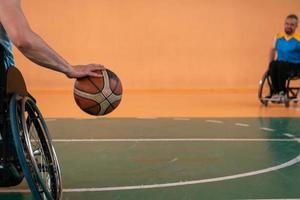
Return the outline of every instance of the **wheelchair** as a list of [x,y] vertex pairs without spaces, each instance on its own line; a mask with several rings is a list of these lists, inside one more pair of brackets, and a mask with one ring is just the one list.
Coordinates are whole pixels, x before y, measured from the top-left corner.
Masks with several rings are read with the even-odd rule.
[[2,75],[0,101],[0,178],[0,187],[6,187],[15,186],[21,183],[24,178],[25,178],[35,200],[58,200],[62,198],[62,188],[61,173],[58,161],[52,142],[50,135],[43,117],[36,104],[36,100],[28,93],[23,77],[19,70],[14,67],[10,67],[7,71],[0,65]]
[[276,100],[272,99],[273,92],[272,85],[271,77],[268,69],[263,75],[262,78],[259,83],[258,97],[263,106],[268,106],[268,103],[271,102],[277,104],[282,103],[286,106],[284,107],[288,107],[290,106],[290,102],[296,103],[299,101],[298,96],[298,95],[300,91],[300,86],[295,86],[294,82],[300,79],[300,76],[297,74],[291,74],[286,81],[286,90],[287,90],[286,94],[282,100]]

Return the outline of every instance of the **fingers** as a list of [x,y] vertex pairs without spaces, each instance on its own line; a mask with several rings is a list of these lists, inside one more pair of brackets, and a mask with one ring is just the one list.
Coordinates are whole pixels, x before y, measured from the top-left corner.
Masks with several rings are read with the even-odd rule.
[[67,75],[67,77],[72,78],[82,78],[87,76],[98,77],[103,77],[101,71],[105,70],[105,67],[103,65],[99,64],[90,64],[86,65],[77,65],[73,66],[73,70]]
[[89,76],[94,77],[103,77],[102,73],[90,71],[88,74]]
[[88,75],[94,77],[103,77],[102,73],[99,71],[105,70],[105,67],[103,65],[99,64],[90,64],[89,67]]
[[99,70],[104,70],[105,69],[104,65],[98,64],[89,64],[88,67],[89,65],[92,71]]

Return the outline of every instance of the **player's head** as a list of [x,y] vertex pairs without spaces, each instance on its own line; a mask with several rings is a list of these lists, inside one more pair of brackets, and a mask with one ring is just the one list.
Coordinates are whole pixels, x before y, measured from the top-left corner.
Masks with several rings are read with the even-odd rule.
[[287,16],[285,20],[284,30],[287,35],[292,35],[295,31],[298,25],[298,19],[297,15],[293,14],[291,14]]

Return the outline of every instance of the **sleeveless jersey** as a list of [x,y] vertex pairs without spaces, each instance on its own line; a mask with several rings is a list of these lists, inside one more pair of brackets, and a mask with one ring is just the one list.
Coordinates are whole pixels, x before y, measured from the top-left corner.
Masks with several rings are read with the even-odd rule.
[[287,62],[299,64],[300,62],[300,33],[297,33],[297,32],[290,36],[286,35],[288,34],[282,33],[278,34],[277,37],[275,45],[275,47],[277,51],[277,59],[280,61],[285,61]]
[[0,25],[0,45],[4,48],[0,48],[4,50],[3,51],[1,54],[2,55],[0,59],[1,59],[1,61],[0,63],[4,64],[4,67],[7,68],[14,65],[14,59],[12,49],[12,45],[10,39],[9,39],[5,30],[1,24]]

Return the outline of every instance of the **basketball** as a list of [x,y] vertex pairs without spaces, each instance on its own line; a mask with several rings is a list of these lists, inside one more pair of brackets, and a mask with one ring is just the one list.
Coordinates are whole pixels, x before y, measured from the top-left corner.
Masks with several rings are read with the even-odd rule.
[[122,96],[122,87],[121,82],[117,75],[111,71],[107,69],[99,71],[102,73],[103,77],[88,77],[80,78],[75,81],[74,90],[74,98],[77,105],[85,112],[89,114],[98,116],[105,115],[113,111],[120,104]]

